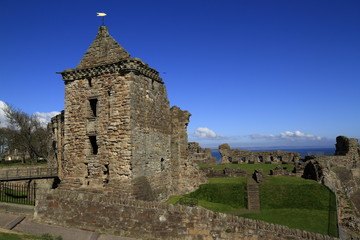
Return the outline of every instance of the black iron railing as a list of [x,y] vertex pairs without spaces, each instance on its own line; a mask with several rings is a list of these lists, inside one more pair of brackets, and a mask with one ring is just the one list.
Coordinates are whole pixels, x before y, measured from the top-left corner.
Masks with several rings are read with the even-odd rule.
[[21,204],[31,205],[35,205],[35,188],[36,186],[35,182],[23,183],[0,182],[0,202],[14,203]]

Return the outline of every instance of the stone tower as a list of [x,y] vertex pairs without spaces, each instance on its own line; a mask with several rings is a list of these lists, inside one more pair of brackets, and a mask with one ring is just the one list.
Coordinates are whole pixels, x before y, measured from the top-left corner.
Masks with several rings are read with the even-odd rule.
[[[63,118],[57,117],[53,118],[54,139],[53,146],[56,146],[57,160],[60,172],[61,182],[60,187],[88,189],[95,189],[142,200],[160,200],[165,199],[172,194],[177,194],[194,190],[205,179],[199,171],[187,158],[187,130],[190,114],[175,106],[170,108],[165,86],[157,71],[151,68],[139,59],[130,57],[129,53],[110,36],[106,26],[101,26],[95,39],[83,57],[76,69],[68,69],[60,73],[65,83],[65,108]],[[64,119],[61,124],[58,119]],[[60,125],[64,129],[58,129]]]

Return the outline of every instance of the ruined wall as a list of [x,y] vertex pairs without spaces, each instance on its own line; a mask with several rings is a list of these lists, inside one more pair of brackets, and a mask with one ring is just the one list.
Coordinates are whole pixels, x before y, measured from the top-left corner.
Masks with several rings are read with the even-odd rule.
[[326,186],[330,188],[336,195],[337,201],[337,210],[339,229],[341,239],[355,239],[360,238],[360,177],[359,158],[359,147],[358,140],[354,138],[349,138],[342,136],[336,137],[336,149],[335,156],[313,156],[311,160],[305,162],[303,177],[322,182]]
[[105,192],[113,191],[124,197],[146,200],[165,200],[171,195],[194,190],[201,183],[206,181],[204,176],[194,164],[188,160],[187,147],[187,125],[191,114],[176,107],[170,108],[165,86],[157,71],[153,69],[137,58],[133,58],[109,35],[107,27],[101,26],[96,37],[76,69],[67,69],[61,73],[65,86],[65,110],[61,118],[54,118],[52,125],[54,141],[61,179],[60,188],[83,188]]
[[171,123],[172,128],[171,149],[171,156],[172,162],[171,171],[171,175],[174,191],[174,193],[179,194],[184,194],[193,191],[197,189],[199,185],[207,182],[207,180],[204,173],[200,171],[200,169],[197,164],[189,159],[189,154],[187,148],[187,141],[188,137],[187,132],[187,128],[191,114],[186,111],[182,111],[178,106],[173,106],[171,109],[172,122]]
[[[170,176],[171,156],[170,147],[172,134],[170,109],[165,86],[162,82],[141,76],[132,75],[131,82],[131,103],[130,107],[131,117],[130,125],[131,127],[131,146],[132,152],[131,163],[133,183],[134,182],[134,191],[137,199],[147,199],[151,200],[160,199],[166,199],[171,193],[172,186]],[[144,195],[144,186],[147,186],[148,196]]]
[[63,179],[63,169],[64,157],[63,153],[64,149],[64,111],[61,111],[61,113],[57,115],[52,118],[50,124],[49,122],[48,128],[50,128],[52,135],[51,147],[52,149],[51,154],[48,159],[48,165],[51,167],[57,167],[59,175],[58,175],[60,179]]
[[209,148],[201,148],[198,142],[189,142],[187,147],[189,155],[189,159],[197,163],[211,164],[215,164],[216,162],[216,158],[212,156],[212,150]]
[[298,162],[300,158],[300,154],[295,152],[286,152],[278,150],[274,151],[262,151],[254,152],[246,150],[235,149],[231,149],[228,144],[223,144],[219,146],[219,151],[222,157],[222,163],[240,163],[238,164],[245,163],[294,163]]
[[160,203],[126,200],[108,195],[103,195],[87,192],[77,192],[55,189],[36,205],[36,215],[38,218],[66,226],[77,227],[96,230],[97,231],[142,238],[163,239],[186,239],[190,240],[195,239],[211,240],[216,238],[218,240],[232,239],[285,240],[310,240],[327,240],[336,239],[331,237],[289,228],[287,227],[243,218],[210,211],[203,208],[167,205]]
[[77,185],[84,187],[100,187],[109,184],[116,186],[119,181],[128,180],[131,174],[130,167],[131,145],[130,132],[130,114],[129,110],[130,106],[130,86],[127,76],[123,76],[119,74],[113,74],[89,78],[82,78],[75,81],[67,81],[65,88],[65,118],[64,175],[66,179],[72,186]]
[[204,167],[200,169],[205,173],[208,178],[212,178],[235,177],[244,177],[248,176],[247,171],[239,168],[231,168],[217,169],[210,167]]
[[354,138],[348,138],[344,136],[338,136],[336,139],[336,148],[335,155],[338,156],[345,156],[347,157],[346,162],[342,161],[341,162],[342,165],[346,165],[348,167],[357,168],[355,167],[360,167],[359,162],[360,164],[360,149],[358,141],[358,139]]

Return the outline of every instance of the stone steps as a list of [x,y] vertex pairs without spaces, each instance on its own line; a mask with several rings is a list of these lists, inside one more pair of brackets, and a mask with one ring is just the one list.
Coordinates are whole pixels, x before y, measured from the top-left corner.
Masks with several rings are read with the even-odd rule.
[[259,185],[256,183],[252,182],[248,182],[247,186],[247,190],[248,208],[250,210],[260,210],[260,204],[259,189]]

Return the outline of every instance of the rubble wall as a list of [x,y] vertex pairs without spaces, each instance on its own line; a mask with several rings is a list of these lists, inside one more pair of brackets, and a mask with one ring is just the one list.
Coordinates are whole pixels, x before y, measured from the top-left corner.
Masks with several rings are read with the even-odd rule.
[[209,148],[201,148],[199,143],[195,142],[189,142],[187,147],[189,155],[189,159],[197,163],[212,164],[216,164],[216,158],[212,156],[212,150]]
[[211,240],[215,238],[219,240],[231,239],[286,240],[310,240],[330,240],[335,238],[319,234],[293,229],[287,227],[239,217],[213,212],[203,208],[167,205],[162,203],[127,200],[112,196],[81,191],[76,192],[57,189],[52,191],[47,195],[43,195],[42,201],[39,201],[36,207],[36,216],[43,221],[59,224],[66,226],[77,227],[116,234],[134,237],[161,239],[198,239]]
[[247,163],[294,163],[298,162],[300,158],[300,154],[295,152],[287,152],[278,150],[274,151],[260,151],[256,152],[245,150],[235,149],[231,149],[228,144],[223,144],[219,146],[219,151],[222,157],[222,163],[240,163],[238,164]]

